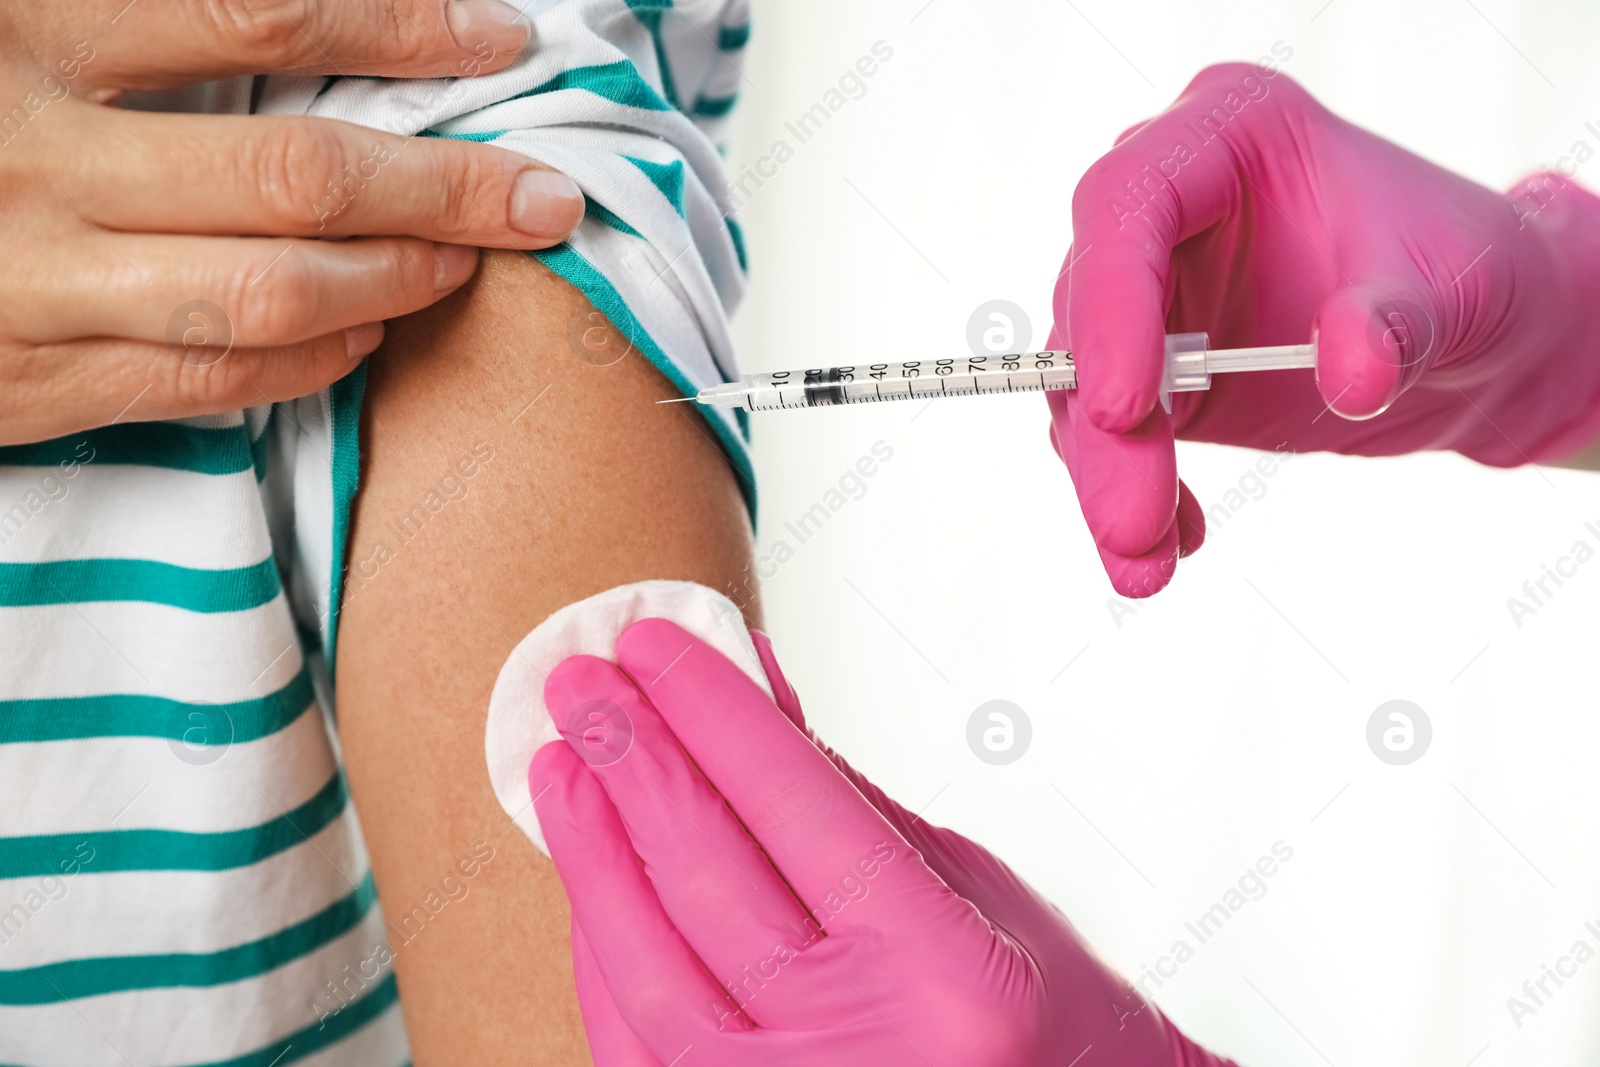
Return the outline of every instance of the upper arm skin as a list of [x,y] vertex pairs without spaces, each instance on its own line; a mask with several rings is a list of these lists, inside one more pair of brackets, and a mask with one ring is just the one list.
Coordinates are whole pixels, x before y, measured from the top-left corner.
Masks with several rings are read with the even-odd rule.
[[[351,791],[363,827],[386,921],[415,1064],[564,1066],[590,1063],[571,978],[567,904],[553,867],[510,821],[491,792],[484,755],[486,711],[493,682],[514,644],[554,610],[615,585],[645,579],[688,579],[720,589],[749,573],[750,530],[734,474],[698,415],[681,405],[655,405],[673,389],[636,351],[608,368],[585,363],[570,348],[568,323],[593,311],[581,294],[524,254],[487,252],[475,281],[436,307],[397,322],[371,361],[363,421],[362,481],[346,556],[350,563],[338,645],[338,722]],[[494,452],[468,479],[456,465],[486,443]],[[465,879],[457,863],[481,857],[491,847],[493,857]]]

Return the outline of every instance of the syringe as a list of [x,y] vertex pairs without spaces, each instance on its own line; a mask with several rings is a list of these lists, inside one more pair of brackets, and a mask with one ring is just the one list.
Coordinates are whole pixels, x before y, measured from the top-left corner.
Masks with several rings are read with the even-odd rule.
[[[1064,349],[1004,355],[975,355],[963,358],[881,363],[746,375],[738,381],[705,388],[694,397],[680,398],[722,408],[742,408],[751,411],[821,407],[889,401],[1076,389],[1077,375],[1071,352]],[[1161,393],[1163,405],[1170,410],[1170,393],[1209,389],[1212,374],[1315,367],[1316,344],[1210,350],[1207,333],[1169,334],[1166,339],[1166,364]]]

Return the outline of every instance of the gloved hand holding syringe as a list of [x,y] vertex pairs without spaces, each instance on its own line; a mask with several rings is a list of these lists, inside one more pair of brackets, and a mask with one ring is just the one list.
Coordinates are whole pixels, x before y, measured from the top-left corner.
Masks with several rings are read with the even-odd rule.
[[[679,398],[718,407],[763,411],[905,400],[1077,389],[1077,369],[1069,350],[1048,350],[1005,355],[974,355],[961,359],[891,362],[745,375],[738,381],[703,389],[694,397]],[[1212,374],[1310,368],[1316,365],[1316,344],[1308,344],[1211,350],[1207,333],[1168,334],[1161,398],[1169,412],[1171,393],[1210,389]]]

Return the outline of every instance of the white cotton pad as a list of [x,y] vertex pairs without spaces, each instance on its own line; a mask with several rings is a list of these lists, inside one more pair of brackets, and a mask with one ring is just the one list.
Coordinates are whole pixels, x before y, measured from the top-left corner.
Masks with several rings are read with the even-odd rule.
[[545,678],[564,658],[581,653],[615,661],[615,641],[631,623],[651,616],[671,620],[736,663],[770,695],[771,688],[739,609],[726,597],[694,582],[650,581],[617,587],[559,610],[534,629],[517,645],[500,671],[491,696],[486,731],[486,756],[492,786],[501,806],[541,851],[548,853],[530,798],[526,772],[536,750],[561,737],[543,701]]

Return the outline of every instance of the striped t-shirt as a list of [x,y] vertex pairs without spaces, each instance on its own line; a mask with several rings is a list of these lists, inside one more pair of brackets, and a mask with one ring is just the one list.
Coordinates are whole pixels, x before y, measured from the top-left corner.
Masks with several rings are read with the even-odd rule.
[[[362,371],[311,398],[219,416],[159,423],[123,422],[58,440],[0,449],[0,1066],[343,1065],[395,1067],[408,1061],[388,943],[405,939],[407,916],[382,917],[340,765],[332,725],[332,663],[351,503],[355,493]],[[742,243],[732,220],[716,142],[736,92],[749,21],[746,0],[555,0],[533,4],[538,45],[516,68],[483,78],[410,82],[296,77],[222,83],[167,100],[174,109],[201,99],[213,110],[324,114],[401,134],[490,140],[564,170],[586,191],[589,216],[569,242],[536,256],[587,295],[680,390],[697,389],[735,375],[726,317],[744,289]],[[711,428],[751,486],[743,425],[711,411]]]

